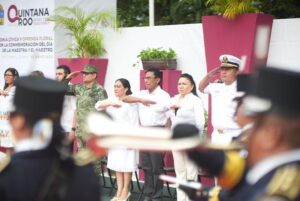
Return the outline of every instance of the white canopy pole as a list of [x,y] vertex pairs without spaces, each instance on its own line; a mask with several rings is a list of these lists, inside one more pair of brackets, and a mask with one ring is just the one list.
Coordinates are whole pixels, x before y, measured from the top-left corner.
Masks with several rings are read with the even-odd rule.
[[154,6],[154,0],[149,0],[149,26],[154,26],[155,25],[154,22],[154,17],[155,13]]

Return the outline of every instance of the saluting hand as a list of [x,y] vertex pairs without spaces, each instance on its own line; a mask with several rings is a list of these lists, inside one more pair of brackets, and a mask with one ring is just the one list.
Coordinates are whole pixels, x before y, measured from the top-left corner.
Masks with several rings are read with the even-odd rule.
[[220,67],[215,67],[217,68],[212,69],[207,75],[210,80],[214,78],[218,75],[219,75],[220,71]]
[[72,79],[77,76],[82,72],[80,71],[73,71],[75,72],[71,72],[66,78],[67,79]]

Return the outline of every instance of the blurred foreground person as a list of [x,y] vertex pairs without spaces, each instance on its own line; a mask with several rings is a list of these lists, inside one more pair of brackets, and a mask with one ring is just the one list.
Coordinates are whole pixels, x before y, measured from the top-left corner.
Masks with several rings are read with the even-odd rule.
[[300,87],[300,73],[269,67],[260,69],[255,84],[244,99],[243,103],[241,107],[245,114],[255,114],[257,115],[247,140],[247,146],[249,154],[247,160],[247,168],[249,169],[246,175],[245,180],[236,194],[229,199],[232,200],[242,200],[246,201],[263,200],[300,200],[300,104],[300,94],[293,91]]
[[71,201],[100,200],[100,187],[97,178],[91,165],[76,166],[73,161],[69,156],[68,150],[63,144],[64,136],[61,132],[61,128],[59,123],[62,110],[62,105],[66,88],[62,83],[44,78],[38,77],[29,76],[16,79],[16,90],[13,103],[15,107],[14,111],[10,115],[10,121],[16,142],[15,148],[15,152],[12,156],[11,160],[7,159],[6,168],[3,163],[0,175],[0,201],[42,201],[51,200],[60,201]]
[[[300,201],[300,140],[299,136],[300,132],[300,97],[299,93],[293,93],[295,89],[299,88],[300,73],[268,67],[259,70],[258,74],[253,83],[241,106],[241,111],[246,115],[256,116],[253,119],[253,126],[249,131],[246,141],[246,146],[248,150],[248,156],[245,160],[245,167],[241,166],[243,162],[237,158],[231,162],[228,156],[224,157],[224,153],[220,152],[218,154],[220,158],[224,161],[211,167],[217,167],[223,164],[223,170],[235,169],[234,174],[227,174],[233,178],[240,172],[240,178],[236,177],[234,184],[221,193],[218,198],[225,201],[259,201]],[[198,152],[198,159],[194,153],[191,157],[199,164],[204,164],[205,159]],[[235,161],[240,161],[239,166],[233,165]],[[216,158],[217,154],[211,154]],[[209,160],[207,153],[206,160]],[[227,183],[231,179],[226,179]],[[221,176],[226,174],[222,172]]]

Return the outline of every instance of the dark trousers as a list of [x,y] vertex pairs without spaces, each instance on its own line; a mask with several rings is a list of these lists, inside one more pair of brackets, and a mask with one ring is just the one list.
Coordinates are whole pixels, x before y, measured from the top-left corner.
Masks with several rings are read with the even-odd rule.
[[164,154],[162,153],[158,153],[140,152],[141,165],[144,171],[145,177],[144,189],[144,193],[148,200],[148,198],[149,198],[154,201],[162,200],[163,194],[163,186],[164,182],[163,181],[159,179],[159,175],[164,173],[163,169],[164,163],[163,158],[164,160]]

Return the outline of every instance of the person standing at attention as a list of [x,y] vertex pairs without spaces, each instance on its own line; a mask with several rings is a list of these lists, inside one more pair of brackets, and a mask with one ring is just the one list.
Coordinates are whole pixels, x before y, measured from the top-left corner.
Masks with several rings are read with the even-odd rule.
[[[61,124],[64,131],[63,131],[66,135],[71,144],[71,148],[73,148],[72,143],[75,137],[76,120],[75,116],[76,112],[76,98],[73,94],[68,94],[64,96],[63,110],[61,118]],[[61,81],[68,76],[71,72],[69,66],[65,65],[60,65],[56,68],[55,77],[56,81]]]
[[[138,126],[139,124],[138,111],[138,107],[136,103],[124,103],[122,100],[124,97],[132,94],[130,84],[128,80],[123,78],[115,80],[114,89],[115,97],[96,102],[95,108],[100,111],[104,110],[112,117],[114,121],[127,124]],[[115,171],[116,172],[117,186],[117,191],[115,197],[110,201],[127,201],[130,195],[129,189],[133,171],[134,173],[137,169],[137,154],[135,150],[123,148],[115,148],[109,150],[108,154],[108,158],[107,167]]]
[[[140,122],[141,126],[148,127],[170,127],[170,118],[169,120],[170,113],[169,109],[170,105],[170,98],[169,94],[165,91],[161,89],[160,84],[162,77],[161,72],[156,69],[148,69],[145,74],[144,81],[146,89],[141,91],[137,98],[135,97],[129,96],[123,99],[123,101],[128,102],[139,102],[138,107]],[[163,169],[164,163],[164,154],[159,152],[145,152],[141,151],[140,154],[141,165],[144,171],[145,175],[144,193],[145,195],[144,201],[155,201],[162,200],[163,192],[163,181],[159,179],[159,175],[164,173]],[[156,104],[147,105],[149,104],[143,104],[143,100],[149,100],[155,102]]]
[[[232,100],[236,97],[236,79],[239,72],[240,59],[234,56],[230,55],[221,55],[220,57],[221,65],[208,73],[201,81],[199,85],[199,92],[210,94],[212,98],[212,125],[214,129],[212,133],[211,138],[212,143],[219,144],[224,144],[226,145],[230,143],[233,137],[237,137],[241,132],[239,125],[234,121],[234,116],[236,107],[236,103]],[[220,74],[221,82],[210,83]]]
[[[178,81],[178,94],[174,96],[171,100],[171,108],[173,109],[173,113],[171,115],[172,129],[179,124],[191,124],[196,126],[199,131],[199,135],[203,134],[204,124],[205,124],[204,111],[203,105],[201,99],[197,96],[194,79],[191,75],[185,73],[181,75]],[[189,180],[198,181],[198,166],[188,158],[187,154],[183,151],[172,151],[173,155],[176,177],[181,180]],[[179,189],[177,189],[177,201],[188,201],[189,199],[185,193]]]
[[12,151],[13,147],[14,147],[13,142],[11,127],[9,123],[9,112],[11,109],[13,105],[12,103],[15,92],[15,81],[19,76],[19,75],[18,71],[14,68],[9,68],[5,70],[4,75],[5,84],[4,85],[3,90],[0,90],[0,152],[3,151],[3,152]]
[[87,64],[82,71],[78,71],[72,72],[62,81],[66,84],[73,78],[77,76],[79,73],[83,73],[83,84],[68,85],[68,93],[73,93],[76,97],[76,128],[71,129],[74,130],[76,135],[78,150],[86,147],[86,138],[89,136],[85,128],[85,122],[87,114],[91,112],[96,111],[95,107],[96,101],[103,100],[107,98],[107,94],[106,90],[102,86],[97,83],[97,78],[98,70],[96,66]]

